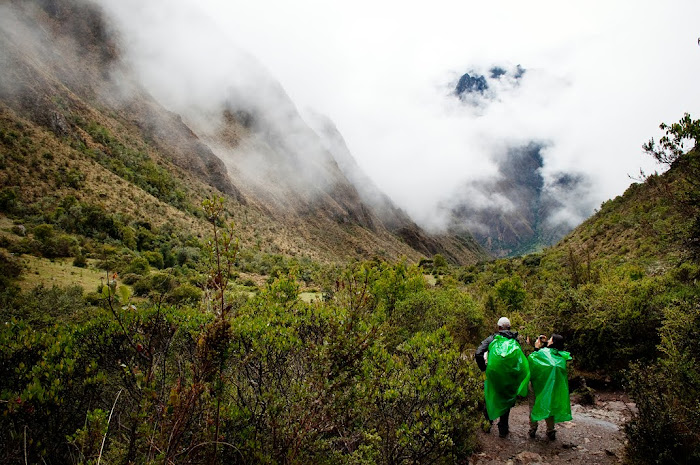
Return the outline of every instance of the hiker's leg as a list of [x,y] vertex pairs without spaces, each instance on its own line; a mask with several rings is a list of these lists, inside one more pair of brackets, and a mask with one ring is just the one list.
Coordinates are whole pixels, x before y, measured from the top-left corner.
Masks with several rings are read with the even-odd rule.
[[484,406],[483,412],[485,420],[488,422],[488,425],[484,424],[484,430],[486,433],[490,433],[493,421],[490,419],[487,410],[485,403]]
[[554,422],[554,418],[555,417],[551,416],[545,419],[545,420],[547,427],[547,435],[550,440],[554,440],[556,438],[556,434]]
[[510,409],[509,409],[500,417],[498,425],[499,432],[499,436],[504,437],[509,433],[509,417]]
[[[529,411],[531,415],[534,405],[535,401],[535,397],[532,385],[528,382],[528,397]],[[529,436],[533,438],[536,436],[536,432],[538,427],[538,422],[532,420],[530,415],[529,424],[530,422]]]
[[547,432],[550,432],[555,431],[554,417],[552,416],[549,417],[545,419],[545,420],[547,427]]
[[[488,421],[488,426],[486,429],[486,433],[490,432],[491,428],[493,422],[489,417],[486,405],[486,403],[484,400],[484,404],[483,413],[486,421]],[[484,382],[484,390],[486,387],[486,382]]]
[[530,426],[529,431],[529,436],[533,438],[536,437],[536,433],[538,426],[538,422],[530,420],[529,423]]

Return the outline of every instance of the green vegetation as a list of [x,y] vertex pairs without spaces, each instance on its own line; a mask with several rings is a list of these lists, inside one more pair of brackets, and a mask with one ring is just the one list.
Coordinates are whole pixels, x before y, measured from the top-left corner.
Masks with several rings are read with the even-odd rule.
[[[205,204],[205,215],[210,219],[213,233],[191,272],[179,265],[154,273],[147,258],[111,252],[112,259],[135,277],[134,292],[146,298],[136,302],[115,273],[84,298],[81,288],[39,288],[24,292],[8,286],[3,295],[3,313],[8,319],[0,329],[1,405],[4,414],[0,419],[2,456],[10,461],[21,461],[26,447],[31,462],[62,463],[95,461],[99,455],[104,462],[247,463],[452,463],[466,459],[474,449],[481,385],[475,366],[461,355],[458,345],[476,344],[484,318],[475,304],[452,285],[429,288],[417,266],[376,262],[361,263],[322,272],[323,302],[306,303],[300,299],[299,262],[252,296],[233,292],[239,249],[231,229],[222,222],[222,204],[214,201]],[[53,227],[39,227],[38,238],[50,237]]]
[[[475,448],[475,433],[481,418],[482,378],[468,354],[503,314],[524,337],[554,331],[563,334],[575,361],[571,376],[585,378],[589,388],[624,387],[637,403],[638,412],[626,428],[629,441],[628,460],[633,463],[692,463],[700,459],[698,327],[700,303],[700,153],[677,149],[685,141],[698,142],[697,123],[688,117],[669,127],[663,146],[671,168],[665,173],[652,175],[601,206],[601,210],[554,247],[536,254],[457,268],[438,255],[415,266],[403,259],[392,263],[379,260],[331,264],[301,254],[292,257],[239,242],[224,202],[209,199],[196,217],[208,221],[210,229],[204,240],[200,234],[106,207],[93,197],[39,195],[29,203],[26,189],[6,184],[0,190],[0,401],[0,457],[10,462],[55,463],[226,463],[464,463]],[[109,169],[136,184],[146,154],[122,145],[104,126],[85,124],[85,131],[122,161]],[[12,148],[3,160],[34,157],[37,148],[21,127],[0,132],[0,143]],[[67,168],[61,188],[74,189],[88,178],[71,177]],[[164,198],[174,184],[160,188],[146,178],[143,182]],[[665,161],[652,143],[646,147],[655,158]],[[49,164],[59,157],[41,157]]]
[[[184,191],[180,188],[167,170],[153,162],[150,156],[142,149],[135,149],[124,144],[105,127],[93,121],[87,122],[79,117],[75,119],[75,124],[85,130],[101,148],[92,149],[89,153],[96,161],[109,170],[124,179],[133,183],[155,197],[181,209],[192,209],[187,203]],[[78,146],[83,150],[88,150],[83,144]]]

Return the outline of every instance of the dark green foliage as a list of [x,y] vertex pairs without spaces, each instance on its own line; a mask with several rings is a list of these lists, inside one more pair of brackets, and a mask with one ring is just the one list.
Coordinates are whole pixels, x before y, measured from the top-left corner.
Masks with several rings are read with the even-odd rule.
[[65,288],[54,286],[50,288],[40,285],[30,290],[20,293],[10,291],[0,294],[0,307],[4,319],[15,318],[30,323],[36,328],[41,328],[61,322],[70,321],[79,317],[88,309],[82,297],[83,289],[79,286],[73,286]]
[[681,463],[697,463],[700,459],[700,371],[700,357],[698,349],[700,342],[700,296],[695,288],[692,296],[672,302],[665,310],[665,319],[662,328],[660,349],[663,355],[657,362],[650,365],[638,364],[633,366],[629,374],[629,390],[637,405],[638,412],[626,428],[630,444],[628,454],[635,463],[652,464]]
[[10,284],[11,280],[19,276],[22,270],[21,263],[17,259],[1,250],[0,251],[0,291]]
[[[692,149],[695,148],[700,140],[700,120],[692,120],[687,112],[678,123],[672,123],[671,126],[661,122],[660,129],[665,130],[665,135],[660,139],[659,143],[660,147],[657,147],[652,137],[648,143],[643,145],[643,149],[655,158],[659,163],[671,165],[683,156],[688,148]],[[684,147],[684,141],[688,141],[692,143],[692,147]]]
[[115,336],[102,319],[87,323],[79,328],[61,325],[51,326],[39,331],[25,323],[12,320],[0,326],[0,378],[3,382],[0,391],[3,414],[0,418],[0,453],[6,463],[24,463],[25,457],[31,463],[70,463],[72,451],[66,441],[66,436],[84,424],[86,412],[104,402],[104,394],[107,389],[107,378],[104,368],[106,360],[94,356],[108,353],[114,347],[112,341]]
[[178,186],[176,182],[166,169],[157,165],[145,151],[135,149],[126,145],[112,135],[108,129],[94,122],[87,123],[79,118],[76,123],[89,133],[93,139],[103,146],[104,150],[93,150],[90,155],[103,166],[124,179],[140,187],[150,194],[180,209],[187,210],[192,209],[186,202],[184,191]]
[[[448,332],[461,333],[462,317],[450,317],[453,304],[464,308],[468,328],[478,327],[480,315],[472,301],[454,288],[428,289],[416,280],[421,274],[411,267],[369,263],[341,272],[332,302],[307,305],[297,298],[299,286],[293,277],[283,276],[251,300],[223,298],[225,313],[203,313],[187,308],[202,301],[202,291],[188,283],[178,285],[169,273],[152,273],[135,283],[134,290],[150,296],[154,304],[136,306],[130,302],[128,290],[112,279],[90,298],[110,311],[84,320],[81,291],[43,290],[9,299],[2,307],[29,323],[14,323],[2,332],[2,400],[0,456],[7,461],[21,461],[25,428],[32,462],[66,463],[78,457],[95,458],[102,435],[108,434],[102,459],[112,464],[138,459],[145,462],[212,463],[452,463],[465,460],[473,449],[481,382],[471,363],[463,358]],[[404,333],[397,328],[405,322],[385,319],[385,310],[402,311],[427,298],[429,319]],[[385,346],[384,333],[406,334],[396,346]],[[118,395],[112,425],[107,429],[107,417]],[[211,438],[219,436],[222,444],[215,448]],[[67,323],[54,327],[45,324],[61,320]],[[218,300],[204,300],[218,310]],[[30,374],[40,374],[38,385]]]
[[454,347],[447,332],[442,330],[432,333],[420,333],[399,346],[393,355],[379,353],[379,363],[372,361],[377,370],[368,380],[372,390],[371,401],[375,410],[376,431],[381,439],[381,453],[382,463],[392,464],[405,463],[457,463],[466,459],[474,448],[474,433],[479,417],[476,401],[480,391],[480,380],[473,365],[464,360]]
[[141,275],[146,275],[150,272],[150,267],[149,263],[147,259],[143,257],[137,257],[132,259],[130,263],[126,266],[125,272],[130,273]]
[[18,196],[16,188],[8,187],[4,187],[0,192],[0,211],[7,213],[13,213],[17,206],[17,198]]
[[143,277],[133,283],[133,288],[135,295],[146,297],[151,294],[164,295],[168,294],[178,286],[177,281],[170,273],[158,272]]
[[497,299],[502,303],[505,308],[505,312],[515,312],[521,310],[526,297],[526,292],[522,285],[521,278],[517,275],[515,275],[511,278],[504,278],[496,284],[495,289]]
[[75,257],[73,261],[73,266],[83,268],[87,267],[87,260],[85,256],[82,252],[79,252]]
[[388,321],[389,325],[386,337],[388,347],[393,348],[412,337],[415,333],[434,331],[444,327],[448,330],[461,350],[465,349],[467,344],[476,342],[481,332],[484,321],[482,313],[472,299],[466,294],[453,287],[424,289],[409,294],[399,302]]
[[441,269],[446,269],[448,265],[447,261],[446,260],[443,255],[439,254],[436,254],[433,258],[433,264],[434,268]]
[[142,255],[148,262],[152,266],[156,268],[160,269],[164,268],[164,260],[163,256],[160,252],[156,251],[145,251]]
[[175,305],[184,305],[193,307],[197,307],[203,296],[203,291],[200,289],[188,283],[184,283],[176,287],[168,294],[167,299],[168,303]]
[[74,189],[79,189],[83,186],[85,179],[85,175],[81,172],[75,168],[69,169],[64,168],[66,167],[60,166],[55,173],[56,187],[60,188],[64,186]]

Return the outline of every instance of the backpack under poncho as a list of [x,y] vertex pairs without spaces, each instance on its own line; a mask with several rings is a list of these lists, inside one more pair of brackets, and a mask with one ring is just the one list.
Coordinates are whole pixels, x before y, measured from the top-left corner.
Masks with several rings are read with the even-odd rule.
[[486,380],[484,390],[486,407],[489,419],[493,420],[501,416],[509,409],[515,405],[516,395],[527,396],[527,386],[530,375],[528,362],[520,346],[516,340],[496,334],[493,341],[489,344],[488,355],[488,361],[486,371]]
[[532,421],[538,421],[552,416],[555,423],[572,420],[568,383],[566,362],[571,359],[569,352],[559,351],[555,349],[544,348],[531,354],[528,358],[532,384],[535,397],[535,402],[530,415]]

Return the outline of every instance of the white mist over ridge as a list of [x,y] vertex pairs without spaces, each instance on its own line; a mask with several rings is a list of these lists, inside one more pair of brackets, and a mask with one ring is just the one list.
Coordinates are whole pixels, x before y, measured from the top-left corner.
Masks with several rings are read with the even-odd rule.
[[[520,146],[535,139],[551,142],[544,155],[543,175],[550,180],[559,172],[582,172],[592,180],[587,211],[623,191],[631,181],[627,175],[659,168],[641,153],[640,145],[653,135],[658,139],[658,123],[677,121],[684,112],[699,113],[700,99],[695,83],[700,67],[697,22],[700,4],[687,0],[665,2],[639,1],[568,3],[547,1],[534,4],[514,1],[458,3],[442,0],[426,5],[392,1],[323,2],[304,0],[290,3],[266,0],[244,5],[211,0],[202,3],[234,39],[269,67],[298,105],[312,107],[333,119],[359,163],[384,191],[415,217],[430,222],[436,204],[450,197],[457,186],[497,172],[489,158],[502,151],[499,145]],[[493,66],[515,67],[518,63],[527,70],[520,87],[480,114],[456,108],[445,91],[450,82],[472,69],[486,71]]]
[[[621,193],[630,182],[626,174],[657,169],[640,151],[641,143],[658,134],[659,121],[675,121],[686,111],[696,114],[700,107],[694,76],[700,74],[700,55],[693,18],[700,17],[700,6],[693,2],[591,2],[579,6],[550,1],[535,6],[513,1],[459,5],[443,0],[426,7],[396,2],[322,2],[307,0],[289,3],[269,0],[243,3],[216,0],[147,2],[99,0],[125,27],[128,53],[151,92],[168,107],[190,119],[189,124],[203,128],[212,125],[206,118],[219,113],[222,102],[279,114],[278,122],[286,122],[289,116],[278,97],[287,91],[296,105],[311,108],[332,118],[360,167],[385,192],[423,226],[436,230],[449,223],[449,214],[443,208],[470,187],[499,181],[498,159],[508,150],[537,140],[545,143],[541,173],[545,186],[554,186],[563,172],[586,178],[583,190],[560,194],[565,207],[550,219],[575,225],[606,199]],[[454,97],[454,86],[461,75],[470,72],[486,75],[495,66],[513,72],[519,64],[525,72],[516,82],[493,80],[488,99],[472,106]],[[509,200],[474,194],[466,199],[476,207],[501,203],[506,210]],[[284,91],[271,81],[279,79]]]
[[300,200],[311,204],[324,194],[332,192],[343,180],[338,178],[340,173],[318,137],[301,118],[294,104],[274,77],[254,58],[237,47],[203,11],[190,2],[155,1],[151,2],[103,0],[99,2],[115,22],[116,34],[123,48],[125,64],[133,69],[149,93],[168,109],[182,116],[184,121],[226,164],[235,183],[253,192],[268,205],[274,205],[280,210],[292,210],[292,202]]

